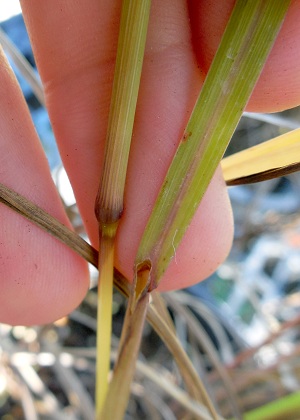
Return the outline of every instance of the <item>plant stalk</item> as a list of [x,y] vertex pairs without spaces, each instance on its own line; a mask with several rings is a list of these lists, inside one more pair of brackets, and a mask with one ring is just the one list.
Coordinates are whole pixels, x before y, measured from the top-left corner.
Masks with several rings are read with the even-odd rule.
[[101,416],[108,388],[107,380],[110,367],[110,345],[111,329],[113,280],[114,244],[119,221],[123,211],[123,199],[128,161],[141,73],[150,11],[150,0],[123,0],[122,5],[118,45],[107,134],[105,148],[104,164],[99,188],[95,203],[95,212],[99,225],[99,286],[97,340],[96,397],[96,414],[97,418]]
[[110,349],[112,325],[112,303],[114,253],[114,232],[110,237],[107,233],[106,228],[102,229],[100,243],[101,251],[99,254],[99,267],[101,267],[99,274],[98,297],[97,330],[97,350],[96,373],[96,389],[97,391],[95,396],[96,402],[96,410],[99,415],[104,404],[108,389],[108,376],[110,368]]
[[[83,258],[88,262],[97,267],[98,257],[98,251],[92,247],[83,239],[79,235],[72,231],[52,216],[33,203],[23,196],[19,194],[0,183],[0,203],[2,203],[29,220],[59,240]],[[194,368],[176,337],[175,338],[174,328],[164,314],[165,309],[156,308],[156,298],[152,303],[148,308],[147,317],[148,321],[159,336],[169,349],[177,363],[185,383],[190,396],[197,401],[202,401],[202,392],[203,386]],[[114,285],[118,291],[128,298],[130,294],[130,286],[128,280],[116,269],[114,269]]]
[[136,293],[136,284],[133,285],[128,302],[126,313],[119,346],[117,362],[116,362],[113,376],[103,410],[102,415],[97,420],[111,419],[118,420],[122,420],[124,416],[130,394],[131,384],[136,368],[136,360],[137,360],[149,301],[149,294],[147,290],[147,284],[144,284],[144,279],[148,279],[147,273],[142,273],[143,278],[136,279],[136,283],[141,283],[144,287],[142,293]]

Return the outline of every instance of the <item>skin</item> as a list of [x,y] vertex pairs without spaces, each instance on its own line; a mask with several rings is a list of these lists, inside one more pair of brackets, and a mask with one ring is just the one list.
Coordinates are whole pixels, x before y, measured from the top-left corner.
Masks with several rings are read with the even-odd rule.
[[[94,213],[94,202],[101,172],[118,31],[121,1],[89,0],[89,4],[78,0],[22,0],[21,4],[45,91],[47,106],[62,158],[72,183],[82,217],[92,244],[97,247],[98,228]],[[143,73],[137,111],[126,186],[124,215],[118,233],[115,265],[130,279],[136,250],[153,204],[195,101],[233,5],[233,1],[213,1],[153,0]],[[50,322],[68,313],[80,303],[88,289],[89,279],[87,267],[84,261],[63,245],[4,206],[0,206],[1,223],[0,228],[0,321],[11,324],[41,324]],[[22,194],[68,225],[68,221],[51,179],[47,162],[32,124],[25,102],[3,54],[0,58],[0,143],[1,151],[0,182]],[[231,209],[221,172],[219,168],[162,282],[161,290],[181,288],[200,281],[212,273],[228,254],[232,241],[233,227]],[[293,1],[286,20],[248,107],[252,111],[276,111],[300,104],[299,37],[300,0]]]

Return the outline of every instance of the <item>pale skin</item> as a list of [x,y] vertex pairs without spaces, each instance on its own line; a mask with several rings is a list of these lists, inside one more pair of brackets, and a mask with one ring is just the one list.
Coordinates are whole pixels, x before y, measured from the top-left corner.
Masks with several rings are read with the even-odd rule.
[[[98,230],[94,210],[94,203],[103,161],[103,153],[118,31],[121,1],[103,0],[76,1],[72,0],[23,0],[21,3],[45,91],[47,106],[62,158],[73,186],[83,221],[93,245],[97,247]],[[147,46],[126,185],[125,210],[118,235],[115,265],[128,279],[132,280],[134,257],[144,228],[160,186],[180,138],[233,5],[233,1],[213,1],[153,0]],[[0,209],[0,322],[29,325],[50,322],[68,313],[78,305],[85,296],[89,283],[88,269],[84,261],[66,247],[1,204]],[[0,59],[0,146],[1,150],[0,182],[19,192],[68,225],[68,221],[52,181],[47,162],[34,129],[20,90],[2,53]],[[226,186],[218,168],[203,201],[161,284],[161,290],[178,289],[198,282],[213,272],[226,257],[232,242],[233,224]],[[300,0],[295,0],[292,4],[285,22],[257,87],[248,106],[253,111],[276,111],[296,106],[300,104]]]

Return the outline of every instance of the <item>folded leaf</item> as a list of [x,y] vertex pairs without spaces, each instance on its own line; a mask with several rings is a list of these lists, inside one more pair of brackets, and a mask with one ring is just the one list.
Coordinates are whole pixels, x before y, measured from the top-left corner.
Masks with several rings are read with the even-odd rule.
[[237,185],[263,181],[292,173],[300,169],[300,129],[297,129],[265,142],[232,155],[223,159],[221,163],[223,172],[227,185]]

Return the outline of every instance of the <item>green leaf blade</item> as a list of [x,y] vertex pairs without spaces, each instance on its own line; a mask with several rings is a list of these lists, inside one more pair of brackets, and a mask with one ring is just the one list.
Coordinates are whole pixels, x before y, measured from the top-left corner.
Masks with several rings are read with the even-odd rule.
[[151,287],[155,289],[173,257],[180,242],[198,206],[223,155],[255,85],[282,23],[290,1],[269,1],[257,0],[248,3],[241,0],[237,2],[192,114],[185,130],[158,197],[142,238],[136,259],[136,266],[147,260],[151,261]]

